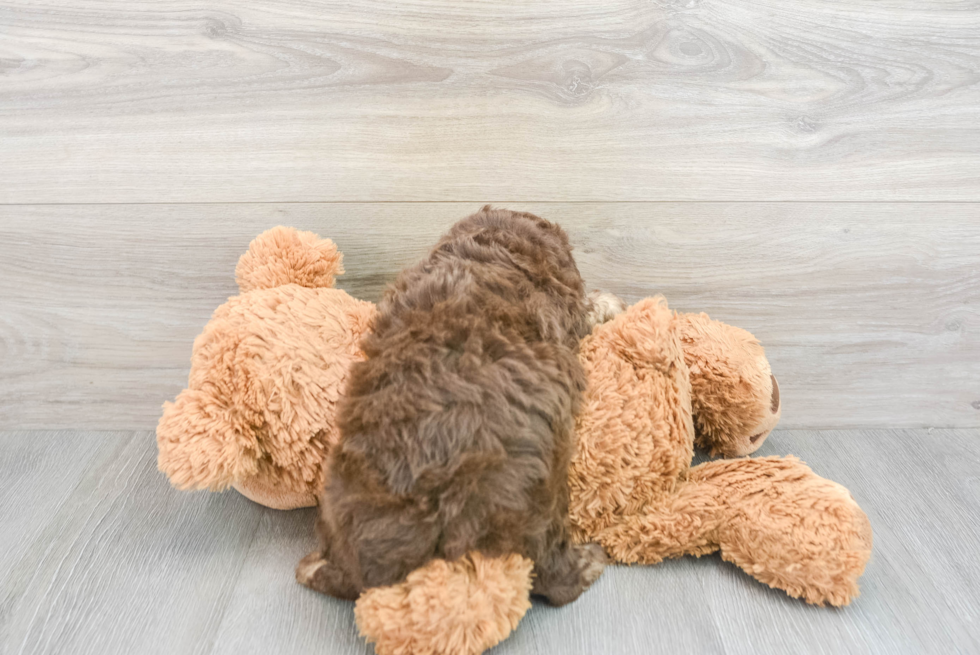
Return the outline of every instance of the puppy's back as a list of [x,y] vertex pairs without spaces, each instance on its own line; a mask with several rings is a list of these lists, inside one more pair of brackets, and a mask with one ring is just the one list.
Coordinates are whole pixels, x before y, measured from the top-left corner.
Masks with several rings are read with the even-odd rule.
[[324,500],[337,535],[344,535],[346,555],[367,587],[394,583],[433,557],[455,558],[474,548],[492,554],[515,552],[532,557],[555,537],[567,508],[567,475],[574,411],[585,380],[574,351],[585,326],[585,293],[565,234],[559,227],[532,215],[486,209],[453,226],[422,263],[401,273],[381,303],[373,334],[364,343],[367,360],[355,365],[340,416],[342,438],[329,463],[331,474]]
[[443,319],[448,310],[458,316],[470,316],[489,326],[505,329],[518,329],[522,340],[561,342],[573,347],[586,332],[584,286],[572,255],[567,236],[559,226],[530,214],[488,208],[455,224],[420,264],[402,271],[379,305],[379,318],[375,326],[375,334],[380,340],[397,332],[422,313],[437,311]]

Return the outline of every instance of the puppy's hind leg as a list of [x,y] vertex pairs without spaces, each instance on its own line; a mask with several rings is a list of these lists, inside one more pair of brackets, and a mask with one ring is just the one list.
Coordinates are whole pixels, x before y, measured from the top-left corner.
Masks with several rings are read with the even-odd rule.
[[338,598],[348,600],[355,600],[360,596],[360,591],[347,573],[335,563],[324,557],[324,553],[315,550],[303,558],[296,568],[296,581],[314,590]]
[[575,600],[599,578],[608,560],[602,548],[597,544],[572,544],[566,541],[555,549],[545,561],[535,563],[535,576],[532,593],[544,597],[552,606],[562,606]]

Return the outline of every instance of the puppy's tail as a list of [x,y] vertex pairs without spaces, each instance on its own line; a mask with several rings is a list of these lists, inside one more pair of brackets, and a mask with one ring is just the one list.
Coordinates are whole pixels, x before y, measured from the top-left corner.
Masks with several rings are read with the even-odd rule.
[[455,561],[434,560],[414,571],[400,584],[366,590],[356,602],[355,615],[361,633],[375,648],[377,655],[478,655],[506,638],[516,627],[530,606],[533,561],[516,554],[499,557],[488,557],[476,552],[471,552]]

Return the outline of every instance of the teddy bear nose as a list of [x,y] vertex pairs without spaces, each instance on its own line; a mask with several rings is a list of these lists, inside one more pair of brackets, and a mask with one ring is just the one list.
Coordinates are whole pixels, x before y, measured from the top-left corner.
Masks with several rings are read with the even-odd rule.
[[771,374],[772,384],[771,409],[771,413],[775,413],[778,411],[780,402],[780,396],[778,384],[776,378]]

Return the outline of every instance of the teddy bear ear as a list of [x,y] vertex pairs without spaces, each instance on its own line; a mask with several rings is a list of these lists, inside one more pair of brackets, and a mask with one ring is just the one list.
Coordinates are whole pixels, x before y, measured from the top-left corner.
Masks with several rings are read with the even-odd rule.
[[362,593],[355,605],[355,615],[361,634],[374,646],[378,655],[394,655],[409,653],[476,655],[500,642],[514,630],[530,606],[533,562],[516,554],[490,558],[475,551],[453,561],[436,559],[409,574],[405,581],[395,585],[369,589]]
[[164,411],[157,428],[158,468],[167,475],[174,486],[183,490],[200,489],[222,490],[257,472],[259,456],[258,442],[247,426],[236,420],[234,413],[206,392],[195,389],[184,389],[173,402],[164,403]]
[[251,243],[247,252],[241,256],[236,268],[236,279],[242,293],[252,290],[271,288],[288,284],[295,284],[312,288],[328,288],[334,285],[335,277],[343,273],[342,254],[330,239],[322,239],[314,233],[299,231],[293,228],[278,226],[259,235]]

